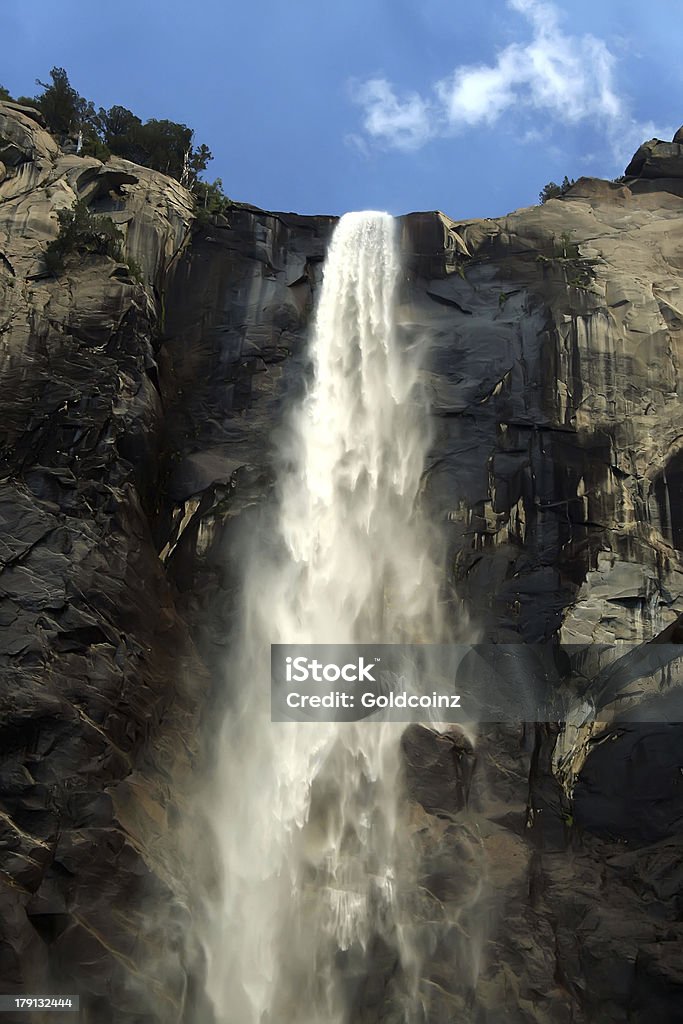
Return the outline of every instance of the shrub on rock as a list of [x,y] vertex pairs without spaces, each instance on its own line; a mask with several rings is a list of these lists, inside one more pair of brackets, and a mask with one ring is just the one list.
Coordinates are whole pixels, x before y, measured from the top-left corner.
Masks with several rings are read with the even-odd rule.
[[110,217],[92,215],[83,200],[77,200],[71,209],[60,210],[57,215],[60,227],[58,237],[48,244],[45,254],[47,267],[55,276],[63,272],[67,255],[75,253],[85,253],[105,255],[119,261],[123,261],[123,235]]

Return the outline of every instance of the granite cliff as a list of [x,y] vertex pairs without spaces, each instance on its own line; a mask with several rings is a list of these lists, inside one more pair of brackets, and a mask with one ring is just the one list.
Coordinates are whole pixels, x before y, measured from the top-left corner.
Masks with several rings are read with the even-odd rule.
[[[0,633],[0,974],[4,991],[69,988],[81,992],[87,1023],[209,1020],[201,995],[202,958],[190,928],[193,895],[177,823],[191,820],[191,782],[210,738],[235,597],[235,550],[273,482],[269,437],[306,376],[305,337],[334,218],[269,213],[236,204],[226,216],[198,225],[192,196],[174,180],[117,158],[102,163],[61,152],[34,110],[0,103],[0,322],[2,418]],[[433,939],[425,970],[430,1024],[460,1021],[589,1023],[681,1020],[682,726],[659,722],[613,723],[614,641],[627,641],[631,678],[651,689],[678,668],[670,646],[679,641],[683,598],[683,379],[683,143],[677,138],[641,146],[620,183],[581,178],[563,197],[495,220],[455,221],[437,212],[407,215],[401,222],[405,266],[400,317],[405,338],[426,346],[434,433],[424,499],[445,530],[454,619],[463,605],[483,639],[549,646],[570,687],[582,678],[569,725],[484,728],[474,750],[463,736],[410,727],[402,748],[426,899],[419,912]],[[45,247],[58,231],[56,214],[79,198],[122,228],[128,265],[105,256],[72,257],[57,279],[44,266]],[[357,998],[356,1021],[389,1021],[381,983],[393,970],[388,951],[375,950]],[[457,949],[462,942],[481,948],[477,978],[458,973]],[[667,652],[657,670],[636,660],[656,646]]]

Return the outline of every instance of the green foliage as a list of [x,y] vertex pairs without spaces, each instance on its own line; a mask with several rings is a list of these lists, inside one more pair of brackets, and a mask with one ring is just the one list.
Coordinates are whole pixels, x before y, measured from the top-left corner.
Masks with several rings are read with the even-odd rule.
[[114,105],[108,110],[100,108],[97,117],[97,123],[101,136],[107,144],[111,143],[112,139],[125,136],[131,129],[142,124],[141,120],[128,109],[119,105]]
[[36,108],[34,109],[40,110],[40,105],[38,101],[34,98],[24,96],[20,96],[14,101],[21,105]]
[[126,265],[132,278],[140,284],[144,284],[144,276],[142,267],[133,257],[126,259]]
[[83,144],[80,155],[93,157],[104,163],[109,160],[111,153],[106,143],[102,141],[97,133],[91,128],[83,131]]
[[[149,119],[144,123],[136,114],[119,104],[107,109],[101,108],[96,112],[92,102],[79,94],[70,83],[67,73],[63,68],[52,67],[49,83],[37,82],[44,91],[34,98],[20,97],[17,102],[37,108],[44,116],[49,129],[63,141],[82,133],[82,155],[94,157],[104,162],[114,155],[167,174],[182,182],[194,192],[197,202],[197,219],[201,221],[226,212],[232,204],[224,194],[220,178],[211,183],[199,179],[213,157],[209,147],[204,144],[193,146],[193,130],[186,125],[165,119]],[[59,250],[50,250],[49,260],[59,260]],[[0,87],[0,99],[10,97],[6,89]]]
[[559,242],[554,239],[553,244],[555,258],[570,259],[577,259],[580,255],[577,243],[572,243],[571,238],[572,231],[565,231],[561,233]]
[[44,90],[42,94],[36,98],[39,108],[43,114],[50,129],[59,135],[66,136],[81,129],[84,125],[92,124],[95,118],[95,112],[93,104],[80,95],[70,84],[67,73],[63,68],[53,67],[50,72],[51,84],[44,83],[39,80],[36,81]]
[[146,137],[145,127],[140,119],[128,109],[120,105],[116,105],[107,110],[100,108],[97,118],[99,135],[107,149],[114,155],[145,166],[152,166],[149,141]]
[[199,180],[199,174],[206,170],[209,162],[213,159],[213,155],[207,145],[203,144],[196,150],[190,150],[188,165],[190,183],[193,184]]
[[144,124],[142,132],[142,138],[146,151],[145,165],[169,175],[180,180],[183,173],[185,155],[191,148],[193,133],[191,129],[184,125],[167,120],[150,119]]
[[101,138],[112,154],[160,171],[180,180],[183,173],[185,154],[192,151],[191,145],[193,133],[187,126],[167,120],[149,119],[145,124],[127,108],[116,106],[108,110],[100,109],[98,116]]
[[112,154],[165,173],[192,186],[207,167],[213,155],[205,143],[196,148],[192,146],[193,132],[188,126],[165,119],[149,119],[145,123],[131,111],[120,105],[96,111],[92,102],[79,94],[70,83],[67,73],[63,68],[53,67],[50,73],[51,83],[37,82],[44,91],[34,99],[22,98],[21,102],[35,106],[43,113],[49,129],[61,138],[74,137],[80,130],[83,134],[83,154],[105,160]]
[[59,210],[58,217],[60,228],[58,237],[50,242],[46,250],[45,257],[48,268],[55,276],[63,272],[66,257],[74,253],[106,255],[121,262],[123,258],[123,234],[116,226],[110,217],[92,215],[83,200],[77,200],[71,209]]
[[581,255],[579,245],[571,240],[572,231],[566,230],[561,233],[559,239],[552,237],[552,255],[547,255],[540,253],[536,256],[536,262],[551,266],[562,267],[568,285],[590,291],[590,286],[595,279],[595,265],[597,261]]
[[6,100],[7,101],[12,101],[11,95],[7,89],[0,84],[0,101]]
[[548,182],[542,189],[539,194],[539,202],[542,204],[550,199],[562,197],[575,183],[574,179],[569,179],[566,175],[560,185],[552,181]]
[[192,189],[195,196],[197,205],[196,212],[197,222],[201,224],[206,223],[218,215],[225,215],[233,205],[230,199],[224,194],[222,180],[218,178],[212,183],[201,181],[196,181]]
[[97,116],[97,123],[101,139],[112,154],[152,168],[181,180],[185,166],[185,159],[187,154],[188,185],[197,180],[198,174],[206,168],[213,155],[204,143],[196,151],[192,146],[193,131],[185,125],[167,120],[150,119],[145,123],[127,108],[117,105],[107,110],[101,108]]

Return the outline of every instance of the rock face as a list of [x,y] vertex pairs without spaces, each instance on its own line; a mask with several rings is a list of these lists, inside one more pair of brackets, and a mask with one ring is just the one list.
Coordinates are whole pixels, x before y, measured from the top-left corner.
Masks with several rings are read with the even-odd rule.
[[[174,592],[155,551],[150,527],[156,507],[164,420],[156,362],[160,305],[154,296],[191,227],[192,205],[189,195],[172,181],[119,160],[107,164],[61,154],[51,137],[26,113],[0,103],[0,150],[8,172],[0,187],[0,321],[2,417],[0,633],[0,973],[3,991],[82,991],[85,1021],[180,1020],[186,1004],[192,950],[181,940],[189,917],[170,824],[179,812],[197,741],[198,704],[207,676],[176,609]],[[104,257],[73,257],[59,280],[46,273],[43,256],[46,244],[57,235],[56,210],[71,206],[75,198],[84,198],[95,211],[109,211],[127,232],[127,252],[143,268],[144,284],[135,281],[127,267]]]
[[645,143],[639,148],[626,169],[625,177],[639,177],[648,179],[661,178],[681,179],[683,175],[683,129],[679,129],[671,143],[655,139]]
[[[191,941],[189,892],[176,822],[189,820],[187,789],[198,757],[201,717],[216,707],[235,597],[240,543],[274,483],[269,438],[306,377],[305,337],[333,221],[236,207],[207,227],[193,226],[192,198],[177,182],[128,162],[64,156],[30,110],[0,103],[0,320],[2,424],[0,631],[0,968],[3,990],[80,990],[87,1024],[211,1020],[201,1001],[201,953]],[[421,919],[432,937],[422,968],[427,1022],[500,1024],[680,1021],[680,912],[683,787],[680,724],[618,721],[616,678],[655,688],[675,671],[683,604],[683,332],[683,146],[646,142],[619,184],[582,178],[562,198],[494,220],[455,221],[437,213],[412,214],[401,220],[405,267],[400,310],[401,332],[426,350],[424,384],[432,405],[434,432],[424,499],[444,530],[454,621],[464,605],[479,639],[550,645],[571,696],[569,723],[482,729],[475,743],[413,727],[403,744],[412,833],[421,862]],[[120,224],[143,279],[106,257],[72,259],[58,280],[48,275],[42,254],[57,231],[56,212],[77,198]],[[378,984],[367,984],[373,1003],[354,1008],[358,1020],[390,1021]],[[654,669],[642,666],[654,640],[664,653]]]
[[[425,489],[434,515],[446,521],[455,589],[484,639],[530,644],[552,640],[564,660],[569,689],[581,678],[573,722],[563,731],[543,725],[512,735],[497,729],[480,737],[469,805],[484,839],[491,881],[479,909],[494,922],[481,942],[481,970],[470,997],[481,1021],[643,1021],[655,1006],[662,1021],[680,1020],[683,1001],[674,955],[680,940],[678,890],[660,888],[680,862],[683,803],[682,725],[618,721],[608,680],[622,675],[646,645],[663,643],[667,652],[657,672],[632,670],[629,678],[656,691],[677,668],[675,643],[682,607],[681,454],[682,263],[683,218],[678,177],[683,171],[680,147],[660,144],[668,156],[657,172],[621,185],[582,178],[564,197],[492,222],[405,218],[405,249],[414,254],[405,291],[404,330],[430,348],[431,360],[427,383],[435,416],[435,439]],[[467,1004],[468,992],[455,984],[450,990]],[[648,950],[662,950],[656,968]],[[433,259],[443,249],[441,268]]]

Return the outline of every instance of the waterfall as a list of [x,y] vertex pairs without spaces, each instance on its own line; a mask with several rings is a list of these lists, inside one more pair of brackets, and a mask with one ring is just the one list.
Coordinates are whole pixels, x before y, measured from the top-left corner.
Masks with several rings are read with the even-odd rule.
[[338,223],[329,248],[310,346],[311,380],[304,398],[291,414],[278,455],[279,473],[275,528],[256,539],[245,565],[240,636],[233,648],[229,675],[238,694],[226,715],[211,802],[222,872],[221,891],[212,908],[208,988],[221,1024],[346,1024],[350,1003],[362,1001],[364,980],[382,950],[393,949],[400,965],[391,972],[395,1003],[408,1007],[394,1020],[411,1020],[409,1005],[417,974],[405,919],[402,883],[409,859],[398,823],[400,786],[399,743],[402,727],[394,723],[271,723],[269,709],[270,643],[425,642],[439,637],[438,575],[429,556],[428,535],[415,509],[428,441],[424,403],[420,401],[416,354],[398,343],[395,313],[399,265],[395,221],[386,213],[347,213]]

